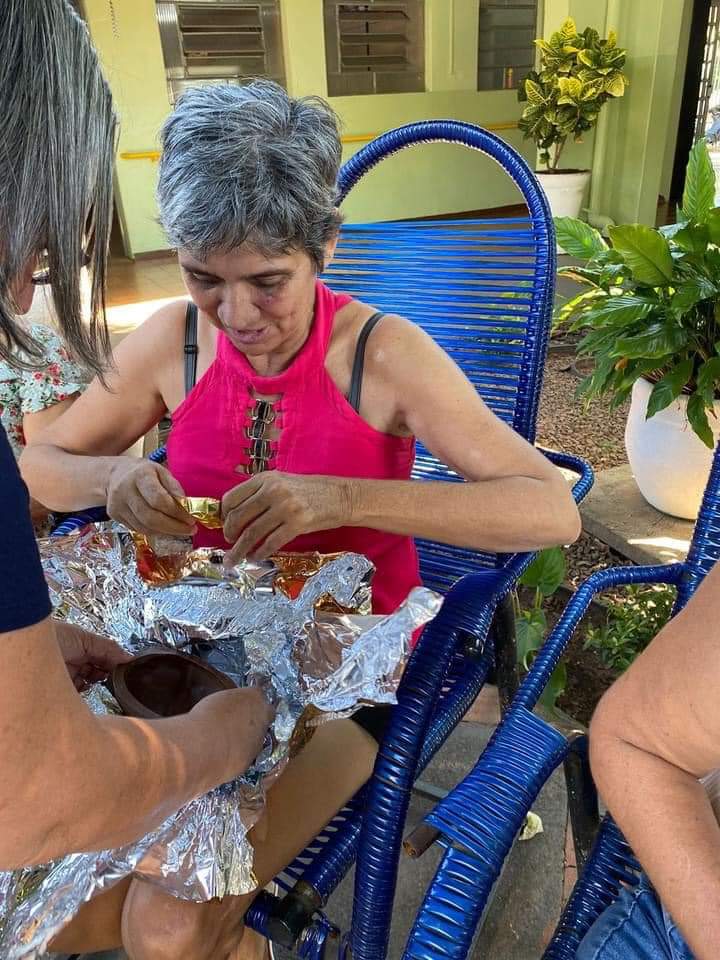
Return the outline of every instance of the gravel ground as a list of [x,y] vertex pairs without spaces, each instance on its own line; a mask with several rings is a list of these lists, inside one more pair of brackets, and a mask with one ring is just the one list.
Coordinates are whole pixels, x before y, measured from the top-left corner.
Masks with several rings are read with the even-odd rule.
[[548,357],[538,421],[538,443],[568,453],[574,453],[587,459],[596,470],[616,466],[625,462],[624,433],[628,404],[624,404],[615,410],[610,410],[609,403],[604,399],[593,401],[587,410],[575,394],[582,378],[570,368],[574,361],[573,355],[555,355]]

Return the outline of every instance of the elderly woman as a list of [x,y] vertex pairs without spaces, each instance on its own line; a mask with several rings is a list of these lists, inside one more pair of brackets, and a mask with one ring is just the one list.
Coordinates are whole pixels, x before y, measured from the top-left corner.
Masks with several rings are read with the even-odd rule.
[[[539,453],[492,414],[456,365],[422,330],[398,315],[380,316],[373,307],[329,290],[317,277],[334,254],[340,220],[334,201],[341,151],[337,119],[325,103],[315,98],[293,100],[275,83],[257,82],[242,87],[216,86],[187,91],[164,126],[158,197],[161,221],[177,254],[190,297],[165,306],[119,346],[107,388],[97,380],[68,412],[27,449],[20,463],[33,494],[59,511],[107,503],[109,515],[142,532],[194,535],[197,543],[227,545],[229,562],[266,557],[281,549],[355,550],[375,563],[374,602],[377,613],[393,610],[419,581],[414,536],[480,550],[515,551],[572,541],[579,533],[578,513],[564,479]],[[314,742],[272,791],[265,839],[258,845],[259,879],[266,883],[336,811],[371,770],[380,728],[368,711],[357,725],[345,720],[342,744],[328,733],[325,752]],[[213,956],[202,917],[214,916],[214,932],[231,944],[247,901],[203,907],[162,901],[162,895],[136,885],[125,903],[125,945],[133,957]],[[173,418],[165,467],[119,455],[167,413]],[[412,481],[415,437],[467,480],[458,484]],[[214,535],[197,529],[177,501],[184,494],[220,497],[225,528]],[[142,943],[143,916],[153,917],[152,948]]]

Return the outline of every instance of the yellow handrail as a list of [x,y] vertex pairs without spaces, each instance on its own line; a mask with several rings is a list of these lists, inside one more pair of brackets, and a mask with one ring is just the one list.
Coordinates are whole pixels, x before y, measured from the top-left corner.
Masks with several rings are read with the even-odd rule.
[[[156,163],[159,160],[161,155],[159,151],[124,151],[119,154],[121,160],[149,160]],[[365,143],[369,142],[377,137],[379,133],[371,133],[367,134],[360,134],[346,135],[342,137],[342,143],[347,145]],[[499,132],[517,129],[518,125],[517,121],[505,122],[485,125],[484,129],[493,132]]]

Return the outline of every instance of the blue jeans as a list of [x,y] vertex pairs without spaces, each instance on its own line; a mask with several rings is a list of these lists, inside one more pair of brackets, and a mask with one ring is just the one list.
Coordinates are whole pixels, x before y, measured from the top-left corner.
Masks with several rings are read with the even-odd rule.
[[603,912],[582,940],[575,960],[693,960],[693,956],[670,916],[664,909],[647,878],[643,875],[637,888],[623,890],[618,900]]

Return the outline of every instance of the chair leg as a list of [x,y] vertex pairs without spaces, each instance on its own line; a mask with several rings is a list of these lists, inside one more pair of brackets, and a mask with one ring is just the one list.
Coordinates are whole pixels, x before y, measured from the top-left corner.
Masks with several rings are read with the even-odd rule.
[[600,824],[600,820],[597,791],[590,770],[588,737],[584,734],[575,737],[571,742],[564,761],[564,769],[568,800],[568,806],[578,872],[584,867],[595,839]]
[[501,711],[503,715],[512,701],[519,686],[519,673],[517,659],[517,647],[514,614],[511,597],[509,593],[497,606],[493,620],[492,628],[495,640],[494,644],[495,652],[495,671],[500,701]]

